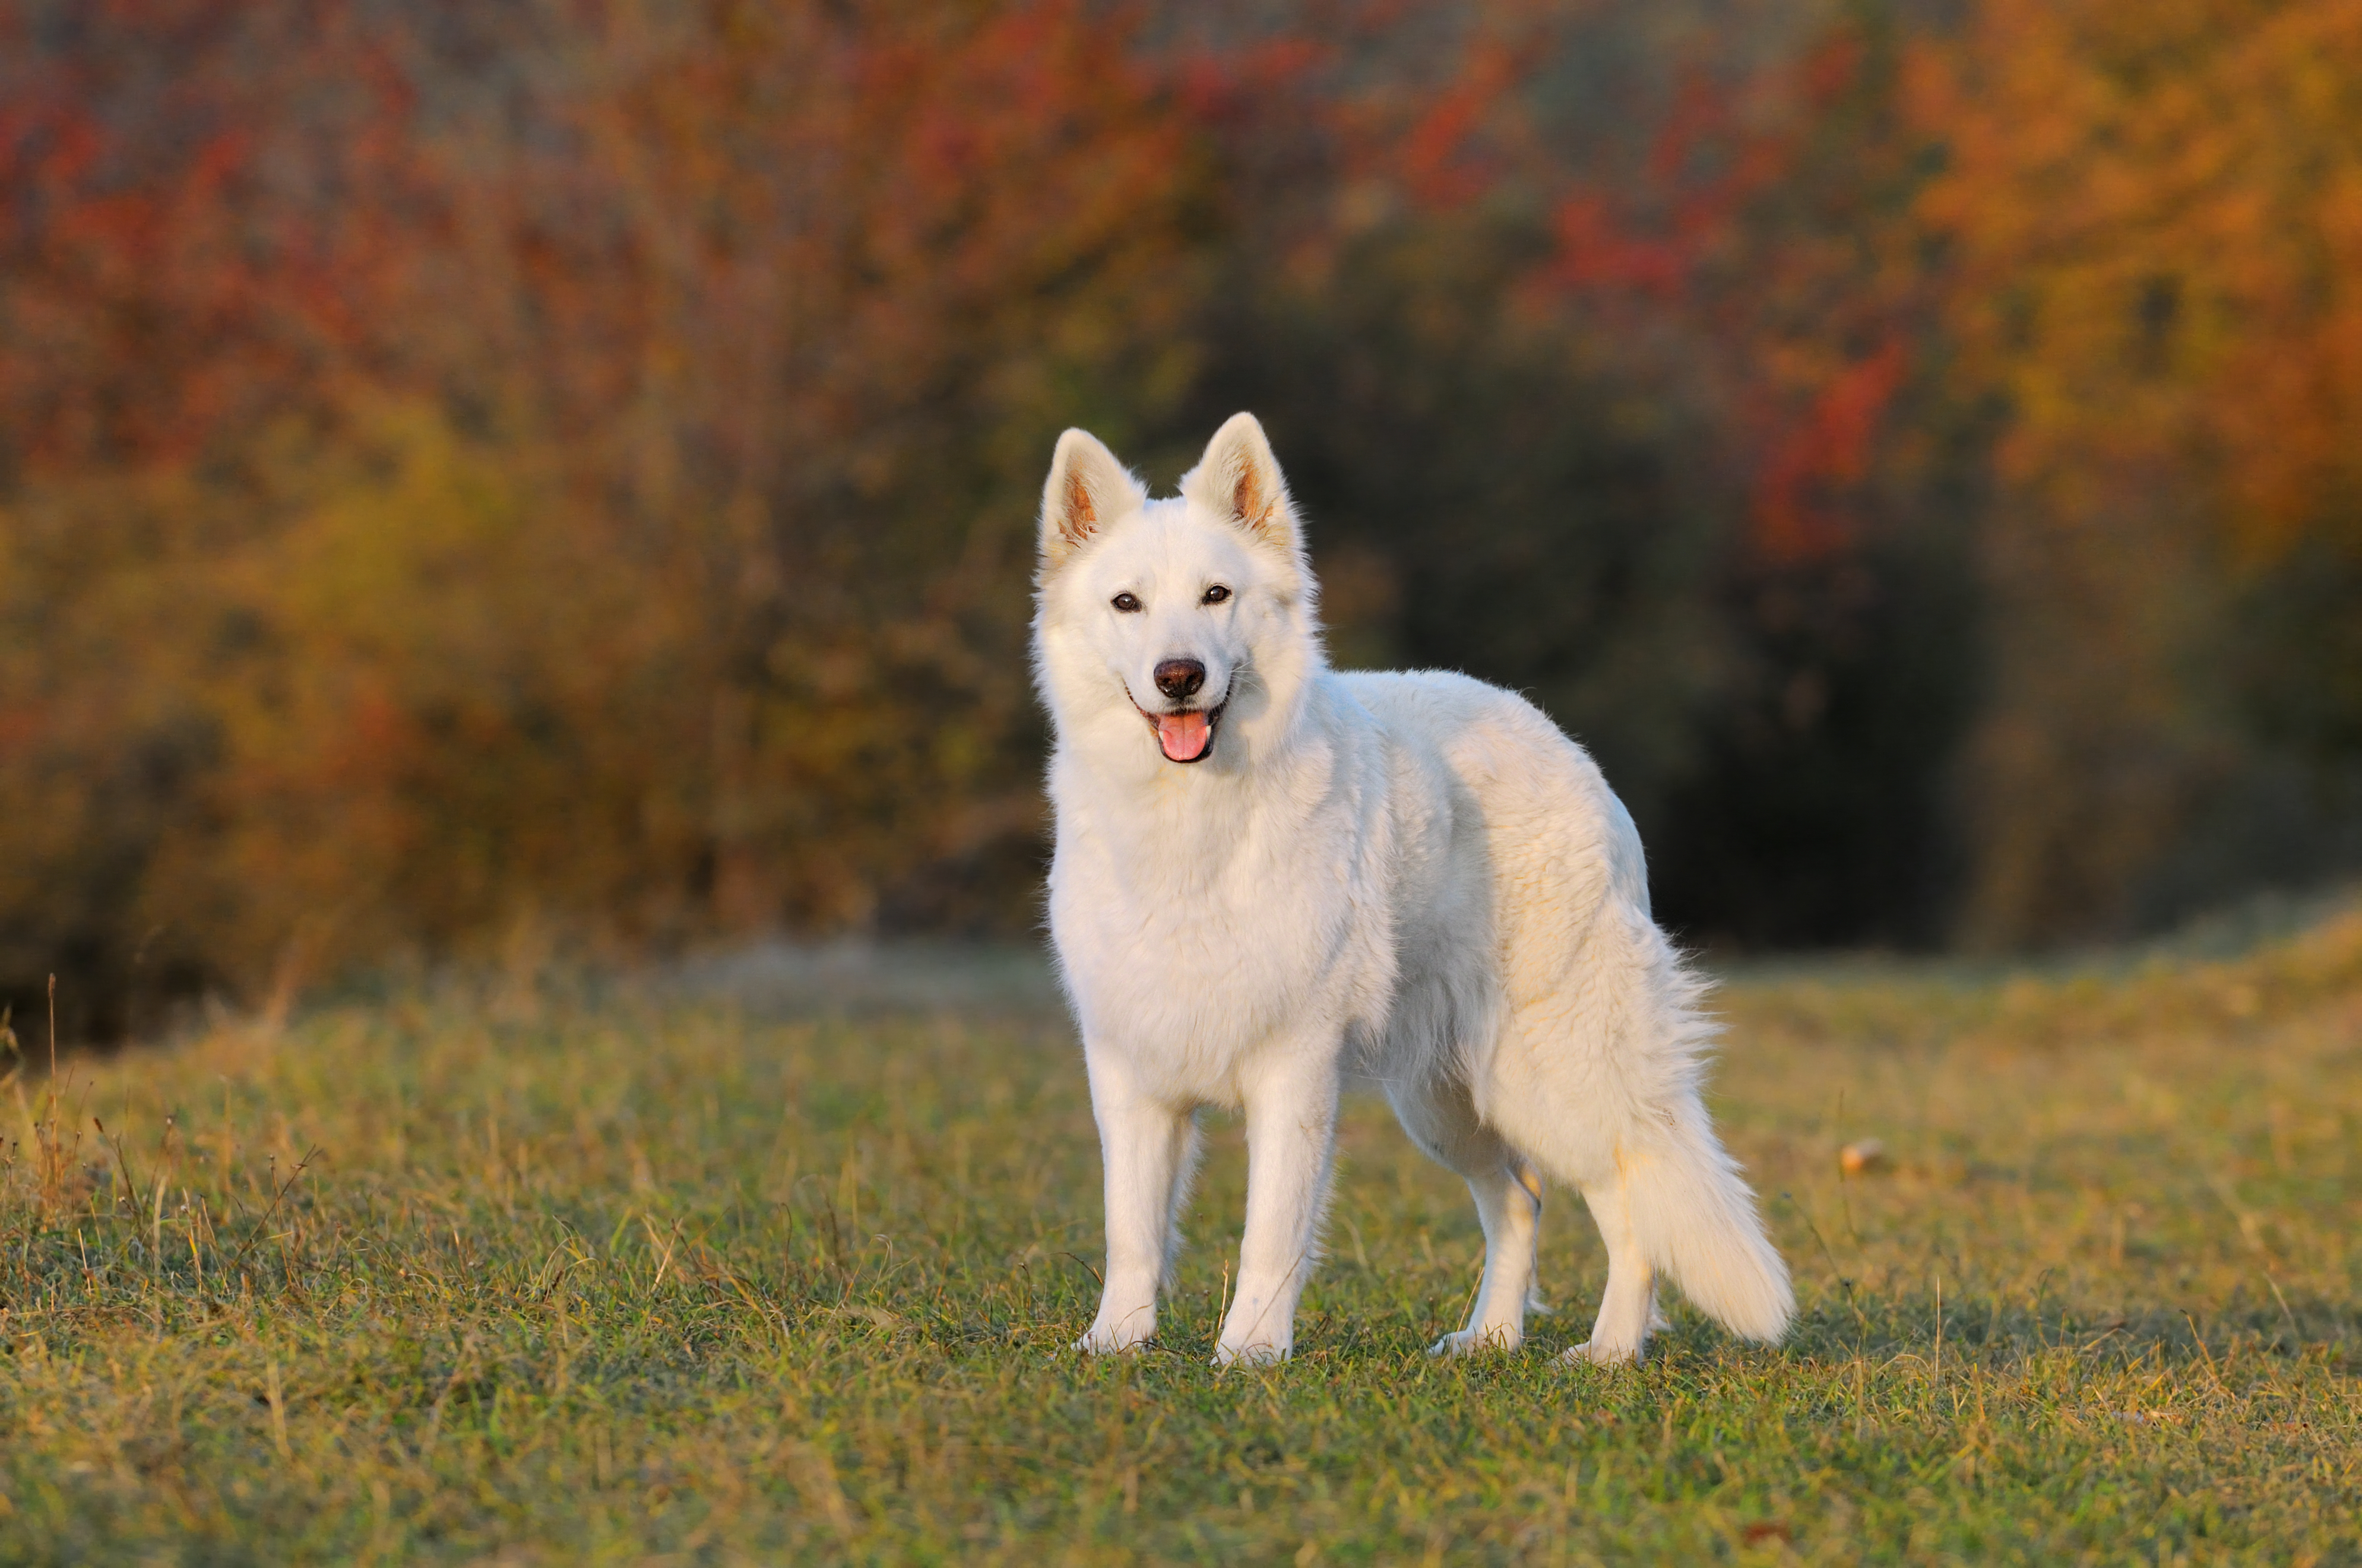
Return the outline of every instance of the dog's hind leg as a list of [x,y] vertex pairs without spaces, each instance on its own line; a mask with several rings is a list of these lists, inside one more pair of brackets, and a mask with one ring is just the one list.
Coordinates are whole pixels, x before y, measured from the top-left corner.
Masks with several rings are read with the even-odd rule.
[[1480,1120],[1465,1086],[1451,1077],[1388,1082],[1387,1096],[1405,1129],[1426,1154],[1465,1179],[1476,1204],[1486,1243],[1484,1270],[1466,1325],[1437,1341],[1429,1353],[1451,1356],[1488,1349],[1513,1350],[1522,1344],[1525,1315],[1532,1301],[1542,1194],[1540,1175]]
[[1636,1361],[1643,1354],[1649,1334],[1665,1324],[1657,1309],[1654,1272],[1634,1230],[1629,1204],[1619,1179],[1583,1188],[1584,1198],[1600,1231],[1608,1257],[1608,1275],[1590,1340],[1563,1353],[1566,1361],[1623,1365]]
[[1156,1294],[1168,1263],[1175,1215],[1195,1150],[1195,1122],[1190,1110],[1150,1095],[1118,1055],[1103,1050],[1086,1050],[1094,1111],[1101,1137],[1105,1179],[1107,1255],[1099,1312],[1076,1348],[1095,1353],[1131,1350],[1152,1337],[1156,1326]]
[[1530,1167],[1510,1157],[1490,1170],[1466,1175],[1487,1242],[1484,1270],[1467,1323],[1429,1348],[1432,1354],[1450,1355],[1485,1350],[1515,1350],[1523,1343],[1525,1315],[1533,1304],[1541,1198],[1540,1180]]

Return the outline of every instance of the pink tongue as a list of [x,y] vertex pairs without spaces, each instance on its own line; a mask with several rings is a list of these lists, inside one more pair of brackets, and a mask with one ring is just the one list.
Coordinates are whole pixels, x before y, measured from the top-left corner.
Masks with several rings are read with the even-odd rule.
[[1161,748],[1167,758],[1178,762],[1195,761],[1206,749],[1210,737],[1210,723],[1206,712],[1157,716],[1156,724]]

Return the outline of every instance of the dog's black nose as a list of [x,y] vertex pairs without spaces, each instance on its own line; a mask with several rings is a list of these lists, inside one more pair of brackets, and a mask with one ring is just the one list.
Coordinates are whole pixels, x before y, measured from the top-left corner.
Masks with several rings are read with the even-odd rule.
[[1153,672],[1154,684],[1169,700],[1181,701],[1195,695],[1203,686],[1206,673],[1204,665],[1196,659],[1170,658],[1158,662]]

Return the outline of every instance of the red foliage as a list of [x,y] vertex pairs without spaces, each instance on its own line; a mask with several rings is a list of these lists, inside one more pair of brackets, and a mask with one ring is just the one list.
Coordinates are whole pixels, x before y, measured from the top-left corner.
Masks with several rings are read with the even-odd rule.
[[[1692,69],[1676,91],[1635,178],[1573,180],[1555,207],[1555,253],[1544,271],[1551,283],[1628,341],[1675,341],[1685,362],[1668,373],[1714,389],[1728,445],[1722,453],[1749,495],[1754,546],[1769,564],[1794,563],[1851,548],[1860,529],[1858,489],[1871,474],[1882,421],[1912,372],[1917,295],[1883,276],[1876,227],[1895,214],[1833,214],[1812,205],[1831,173],[1815,166],[1832,156],[1823,138],[1834,105],[1864,91],[1865,51],[1857,37],[1841,30],[1794,61],[1732,86]],[[1849,165],[1838,171],[1836,196],[1856,202],[1876,171]],[[1836,156],[1859,159],[1865,149],[1843,145]],[[1839,226],[1849,217],[1861,232],[1849,236]]]
[[1757,546],[1774,563],[1791,563],[1840,551],[1852,542],[1841,507],[1844,491],[1867,476],[1877,430],[1908,368],[1904,344],[1891,339],[1871,353],[1830,373],[1801,409],[1784,408],[1785,421],[1764,444],[1765,455],[1754,490],[1752,513]]
[[[62,52],[36,45],[41,6],[13,5],[0,19],[0,191],[6,197],[0,270],[12,351],[0,359],[0,427],[15,461],[34,472],[74,472],[94,463],[187,462],[205,454],[223,431],[237,433],[310,399],[320,381],[383,326],[391,300],[387,234],[404,215],[386,187],[403,173],[398,151],[407,94],[337,6],[220,2],[81,7]],[[368,134],[335,134],[357,121]]]

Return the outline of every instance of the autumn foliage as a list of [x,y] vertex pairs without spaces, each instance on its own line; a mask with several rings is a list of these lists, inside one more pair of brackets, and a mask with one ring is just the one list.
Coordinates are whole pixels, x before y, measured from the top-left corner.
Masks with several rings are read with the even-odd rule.
[[1974,1],[1939,28],[1871,6],[1810,26],[1735,10],[1487,4],[1194,13],[1187,24],[1088,4],[382,6],[366,0],[0,0],[0,988],[22,1001],[56,970],[92,1027],[208,988],[251,993],[358,960],[466,951],[535,922],[627,950],[743,929],[1015,931],[1033,918],[1040,736],[1024,662],[1032,491],[1057,428],[1086,423],[1166,482],[1232,406],[1264,413],[1309,508],[1341,657],[1452,663],[1527,689],[1597,750],[1649,831],[1661,904],[1704,940],[2024,943],[2122,930],[2362,856],[2362,5]]

